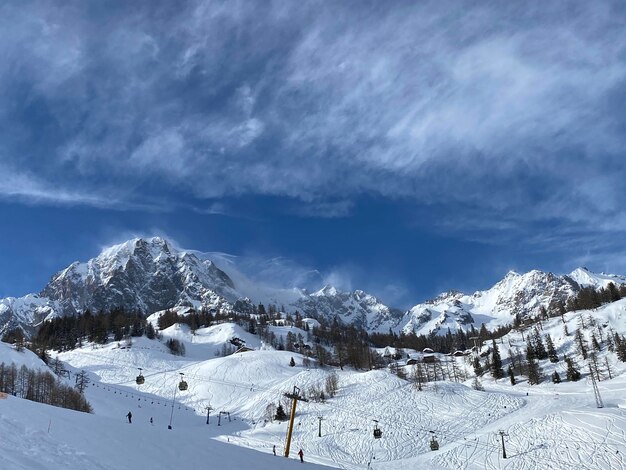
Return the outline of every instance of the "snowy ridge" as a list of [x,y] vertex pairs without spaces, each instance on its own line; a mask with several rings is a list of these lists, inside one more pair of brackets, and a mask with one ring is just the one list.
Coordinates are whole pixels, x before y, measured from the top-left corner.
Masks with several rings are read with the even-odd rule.
[[378,331],[385,332],[396,325],[402,314],[400,310],[391,308],[385,305],[375,297],[360,290],[352,292],[341,292],[331,285],[327,285],[307,297],[303,297],[294,305],[306,315],[311,316],[319,315],[331,319],[337,317],[344,323],[357,325],[369,331]]
[[580,268],[568,275],[559,276],[552,273],[535,270],[522,274],[510,270],[505,277],[488,290],[478,291],[471,295],[455,291],[445,293],[432,300],[412,307],[399,323],[400,329],[406,333],[413,332],[427,334],[434,333],[445,333],[449,327],[453,331],[462,328],[466,329],[472,324],[478,328],[484,322],[489,328],[512,323],[514,316],[519,314],[522,318],[537,315],[542,308],[549,309],[553,308],[560,302],[565,302],[584,287],[604,288],[611,282],[617,284],[626,283],[626,278],[621,276],[592,273],[584,268]]
[[46,298],[42,298],[36,294],[30,294],[19,298],[11,297],[0,299],[0,333],[18,327],[22,327],[28,335],[34,331],[34,329],[41,320],[49,317],[55,315],[58,309],[58,305]]
[[571,272],[568,276],[582,287],[606,288],[611,283],[616,284],[614,285],[626,284],[626,277],[614,274],[598,273],[594,273],[590,271],[585,267],[581,267]]
[[149,314],[172,307],[217,308],[229,311],[238,300],[239,307],[250,309],[253,303],[274,304],[291,312],[298,310],[308,317],[318,316],[355,324],[372,332],[400,331],[419,334],[442,333],[484,323],[491,327],[511,323],[516,313],[523,317],[536,315],[542,307],[548,309],[574,295],[583,287],[605,288],[610,282],[618,284],[626,283],[626,277],[603,273],[595,274],[582,267],[562,276],[536,270],[521,274],[511,271],[490,289],[469,294],[453,291],[446,292],[432,300],[421,303],[404,312],[385,304],[374,296],[360,290],[346,293],[328,285],[313,293],[298,288],[284,289],[251,280],[239,271],[233,257],[216,253],[220,266],[210,259],[210,254],[175,249],[170,242],[159,237],[133,239],[105,249],[96,257],[86,262],[75,262],[55,275],[40,293],[17,298],[0,299],[0,333],[20,325],[30,335],[41,321],[57,316],[80,314],[88,309],[95,312],[119,306]]

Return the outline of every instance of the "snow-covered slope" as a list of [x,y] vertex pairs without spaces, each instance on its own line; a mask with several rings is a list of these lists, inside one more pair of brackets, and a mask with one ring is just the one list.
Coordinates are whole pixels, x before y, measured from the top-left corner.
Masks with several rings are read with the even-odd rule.
[[[35,403],[10,396],[0,401],[0,459],[3,468],[15,470],[57,470],[63,468],[105,470],[196,468],[236,468],[240,469],[285,470],[296,468],[295,453],[288,459],[272,456],[270,447],[261,452],[231,445],[219,439],[221,427],[204,425],[202,417],[179,413],[173,430],[168,430],[169,407],[154,415],[155,424],[151,425],[146,415],[141,416],[141,409],[127,400],[121,408],[118,403],[125,401],[120,397],[97,389],[88,395],[111,405],[108,409],[118,411],[119,415],[91,415]],[[124,416],[130,407],[135,417],[131,426],[124,422]],[[236,425],[224,426],[227,432],[236,432]],[[307,468],[327,468],[308,462]]]
[[[0,456],[14,468],[159,468],[204,466],[209,462],[217,468],[292,468],[300,463],[271,455],[274,444],[279,455],[284,451],[286,423],[270,422],[267,408],[281,401],[288,408],[284,393],[298,387],[311,398],[333,372],[338,375],[338,395],[324,402],[299,402],[291,456],[302,447],[307,462],[321,463],[345,469],[477,469],[492,468],[615,469],[624,467],[626,420],[623,414],[626,380],[625,367],[603,343],[599,356],[600,364],[610,364],[612,379],[604,365],[599,387],[605,407],[597,409],[588,373],[582,366],[583,380],[553,384],[548,377],[555,369],[565,378],[565,363],[541,362],[545,378],[539,386],[529,386],[521,376],[513,387],[507,378],[494,380],[487,374],[481,379],[486,392],[470,389],[471,375],[466,383],[429,382],[422,392],[384,369],[364,372],[303,367],[301,355],[284,351],[258,350],[222,357],[214,356],[231,334],[243,335],[236,325],[221,324],[193,334],[183,326],[170,328],[162,334],[182,340],[191,354],[185,357],[169,355],[162,342],[137,338],[129,349],[112,344],[95,348],[90,345],[58,355],[72,372],[87,369],[93,382],[86,392],[96,414],[91,416],[24,402],[13,397],[0,402]],[[551,335],[560,357],[566,354],[584,366],[573,333],[583,322],[586,339],[602,330],[605,340],[610,331],[626,334],[626,298],[592,311],[570,312],[542,323],[541,335]],[[526,344],[521,332],[513,331],[497,342],[506,368],[509,354]],[[470,358],[445,358],[471,374]],[[190,386],[186,392],[177,391],[181,371]],[[502,459],[500,429],[505,432],[507,459]],[[142,366],[146,381],[138,387],[133,380]],[[383,433],[381,440],[372,438],[375,419]],[[430,437],[437,437],[439,451],[430,451]],[[123,422],[128,409],[133,412],[133,425]],[[7,345],[0,349],[0,359],[12,351]],[[210,424],[206,424],[207,406],[211,405]],[[287,365],[294,356],[296,367]],[[173,430],[166,430],[171,418]]]
[[614,285],[626,284],[626,277],[614,274],[598,273],[594,273],[585,268],[584,266],[573,271],[569,275],[569,277],[582,287],[605,288],[611,283],[616,284]]
[[18,367],[25,366],[31,369],[43,370],[48,371],[49,369],[43,361],[38,356],[28,349],[25,349],[18,351],[11,345],[0,341],[0,362],[3,362],[8,365],[13,363]]

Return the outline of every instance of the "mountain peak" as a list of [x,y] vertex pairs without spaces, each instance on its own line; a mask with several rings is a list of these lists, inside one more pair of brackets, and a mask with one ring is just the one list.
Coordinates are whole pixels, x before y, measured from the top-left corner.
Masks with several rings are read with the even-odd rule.
[[579,284],[581,287],[606,288],[611,283],[617,285],[622,284],[626,284],[626,277],[613,274],[602,273],[596,273],[591,271],[585,267],[580,267],[570,272],[569,277]]
[[324,287],[311,295],[318,296],[335,296],[339,293],[337,289],[333,286],[329,284],[325,284]]
[[134,254],[137,250],[148,250],[153,257],[157,257],[161,253],[171,254],[177,252],[171,248],[171,243],[165,239],[157,236],[156,237],[144,238],[134,238],[126,241],[103,249],[98,258],[114,258],[122,256],[126,256]]

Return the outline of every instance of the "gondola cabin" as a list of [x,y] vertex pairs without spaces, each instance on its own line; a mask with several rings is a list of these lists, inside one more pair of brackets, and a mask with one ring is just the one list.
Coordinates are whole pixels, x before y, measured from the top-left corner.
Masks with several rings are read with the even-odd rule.
[[141,385],[145,383],[145,379],[143,375],[142,374],[142,368],[138,368],[139,370],[139,374],[136,378],[136,383],[137,385]]
[[373,435],[375,439],[380,439],[382,436],[382,431],[378,426],[378,421],[376,420],[374,420],[375,424],[373,432]]
[[180,372],[180,381],[178,387],[180,391],[184,391],[188,389],[188,385],[186,381],[184,379],[184,373]]

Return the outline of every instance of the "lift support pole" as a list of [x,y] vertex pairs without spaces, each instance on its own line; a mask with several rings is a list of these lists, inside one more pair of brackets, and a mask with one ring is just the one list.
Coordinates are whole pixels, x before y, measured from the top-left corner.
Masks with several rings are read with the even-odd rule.
[[307,402],[308,400],[300,396],[300,389],[294,385],[293,393],[285,393],[284,396],[288,398],[292,399],[292,403],[290,419],[289,423],[286,443],[284,456],[289,458],[290,447],[296,411],[297,404],[298,400]]
[[502,457],[503,459],[507,459],[507,455],[506,453],[504,437],[507,436],[509,436],[502,430],[500,430],[499,433],[501,437],[502,447]]

